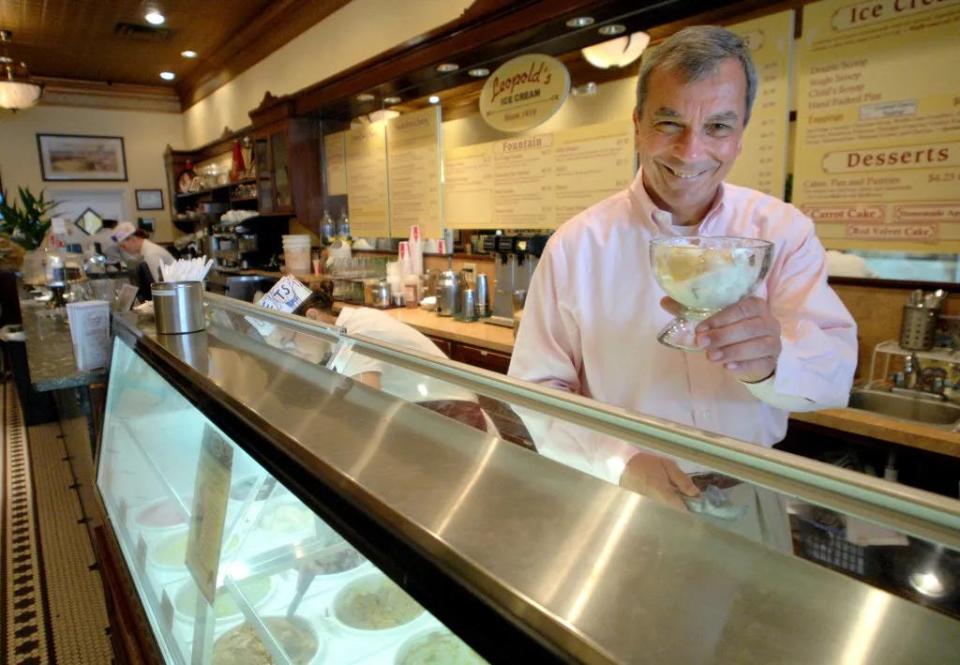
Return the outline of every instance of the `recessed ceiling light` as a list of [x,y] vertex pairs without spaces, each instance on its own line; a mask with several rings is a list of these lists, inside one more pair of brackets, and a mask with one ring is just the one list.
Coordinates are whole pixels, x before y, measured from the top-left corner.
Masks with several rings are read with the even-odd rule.
[[393,105],[398,104],[402,102],[402,98],[395,96],[388,96],[383,99],[384,104]]
[[429,103],[433,104],[437,104],[440,102],[440,98],[436,95],[430,95],[428,99]]
[[175,74],[172,72],[166,71],[164,71],[160,73],[160,77],[165,80],[167,81],[171,81],[175,79]]
[[487,68],[480,67],[476,68],[473,68],[468,71],[469,75],[475,77],[479,78],[488,76],[490,74],[490,70]]
[[606,36],[613,36],[621,34],[626,31],[626,27],[621,24],[610,24],[602,26],[598,30],[599,34]]
[[456,71],[459,69],[459,65],[452,63],[442,63],[436,67],[436,70],[441,73],[448,73]]
[[356,96],[356,100],[360,102],[369,102],[375,100],[375,95],[368,93],[361,93]]
[[191,59],[197,57],[197,52],[196,52],[192,50],[186,50],[181,52],[181,56],[185,58]]
[[153,25],[162,25],[165,21],[165,16],[157,10],[153,10],[148,12],[144,17],[147,22]]
[[586,16],[582,16],[580,17],[576,17],[571,19],[566,22],[566,26],[570,28],[575,29],[586,27],[592,25],[595,21],[592,17]]

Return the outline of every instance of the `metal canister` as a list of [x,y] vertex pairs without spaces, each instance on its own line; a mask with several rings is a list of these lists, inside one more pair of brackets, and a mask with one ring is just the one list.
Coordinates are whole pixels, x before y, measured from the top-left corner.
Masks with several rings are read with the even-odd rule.
[[153,299],[157,334],[180,334],[196,332],[205,329],[205,322],[203,304],[203,283],[199,281],[186,281],[182,282],[158,282],[151,285]]
[[467,288],[463,290],[462,299],[462,304],[460,318],[465,321],[476,321],[478,317],[477,310],[477,295],[475,289],[471,288]]
[[487,275],[482,273],[477,275],[475,279],[476,299],[476,313],[478,318],[488,318],[491,314],[489,300],[489,287]]
[[437,302],[436,313],[441,316],[453,316],[459,312],[461,303],[460,298],[460,289],[457,274],[453,271],[443,271],[440,276],[437,283],[437,293],[436,291]]

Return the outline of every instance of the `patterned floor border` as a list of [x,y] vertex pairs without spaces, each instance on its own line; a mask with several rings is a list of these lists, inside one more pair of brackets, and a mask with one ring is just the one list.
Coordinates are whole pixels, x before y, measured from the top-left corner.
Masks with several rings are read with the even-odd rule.
[[3,451],[0,456],[3,490],[0,494],[2,505],[1,525],[2,543],[0,550],[0,597],[0,624],[4,629],[0,631],[2,662],[12,665],[43,665],[56,662],[51,631],[50,616],[43,574],[43,561],[39,534],[37,530],[35,500],[27,444],[27,433],[12,383],[3,383],[2,418]]

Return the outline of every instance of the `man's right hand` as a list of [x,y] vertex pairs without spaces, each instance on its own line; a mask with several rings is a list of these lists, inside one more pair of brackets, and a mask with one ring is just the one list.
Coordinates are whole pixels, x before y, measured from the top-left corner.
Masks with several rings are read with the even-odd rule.
[[629,460],[621,477],[620,486],[660,501],[672,507],[686,512],[687,508],[681,496],[697,497],[700,492],[689,477],[670,459],[646,453],[637,453]]

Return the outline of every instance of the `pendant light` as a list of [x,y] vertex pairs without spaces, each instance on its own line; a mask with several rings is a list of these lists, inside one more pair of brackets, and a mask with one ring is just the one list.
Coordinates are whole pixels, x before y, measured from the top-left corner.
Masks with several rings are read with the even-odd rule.
[[0,30],[0,43],[2,47],[0,54],[0,108],[9,109],[14,111],[28,108],[36,104],[42,93],[42,86],[31,79],[25,63],[15,61],[9,56],[8,47],[12,36],[10,32],[5,30]]

